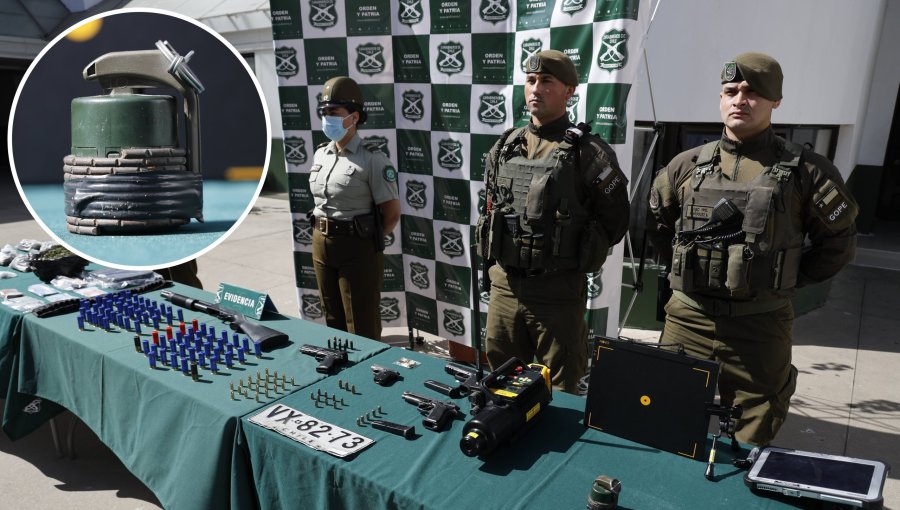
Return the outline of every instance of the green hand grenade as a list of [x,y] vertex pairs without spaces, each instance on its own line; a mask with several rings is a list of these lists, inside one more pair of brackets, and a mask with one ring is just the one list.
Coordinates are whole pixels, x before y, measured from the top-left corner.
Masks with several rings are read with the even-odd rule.
[[[182,58],[168,42],[157,41],[157,50],[128,51],[108,53],[91,62],[82,73],[86,80],[97,80],[107,94],[73,99],[71,107],[72,121],[72,153],[64,159],[64,187],[67,227],[70,232],[93,235],[160,232],[175,229],[194,218],[202,222],[202,184],[200,150],[199,96],[204,87],[187,65],[193,51]],[[179,147],[177,101],[173,96],[142,94],[145,88],[172,87],[184,97],[184,107],[187,148]]]

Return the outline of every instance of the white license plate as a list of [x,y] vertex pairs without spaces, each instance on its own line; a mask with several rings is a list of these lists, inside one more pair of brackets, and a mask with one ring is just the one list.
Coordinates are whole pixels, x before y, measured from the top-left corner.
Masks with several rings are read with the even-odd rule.
[[280,404],[276,404],[251,417],[250,422],[274,431],[314,449],[322,451],[338,457],[345,457],[364,449],[375,442],[373,440],[326,422],[289,407]]

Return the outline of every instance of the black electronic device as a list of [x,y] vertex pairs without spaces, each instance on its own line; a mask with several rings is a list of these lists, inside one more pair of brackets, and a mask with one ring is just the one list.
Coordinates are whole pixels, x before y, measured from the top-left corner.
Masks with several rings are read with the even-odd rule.
[[884,462],[772,447],[766,447],[761,450],[751,469],[745,476],[744,481],[755,493],[772,492],[793,497],[804,497],[863,508],[881,508],[883,504],[883,488],[889,468]]
[[597,337],[595,341],[589,386],[586,400],[585,425],[613,435],[693,459],[701,459],[705,450],[711,404],[714,400],[719,368],[718,362],[695,358],[682,353],[665,350],[654,344],[646,344],[625,340]]
[[479,382],[479,391],[472,392],[469,396],[472,407],[473,418],[465,424],[460,445],[462,452],[469,457],[489,455],[497,446],[516,440],[528,428],[552,400],[550,374],[549,368],[539,364],[526,364],[517,358],[512,358],[486,376]]

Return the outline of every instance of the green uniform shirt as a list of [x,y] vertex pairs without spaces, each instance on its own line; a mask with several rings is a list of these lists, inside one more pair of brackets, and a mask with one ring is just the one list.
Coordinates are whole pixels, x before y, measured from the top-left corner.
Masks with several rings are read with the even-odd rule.
[[327,217],[337,219],[349,219],[372,212],[372,203],[379,204],[399,198],[397,182],[397,172],[385,154],[367,149],[363,145],[360,136],[356,133],[342,150],[338,152],[333,141],[316,150],[310,173],[310,186],[315,205],[313,214],[318,217]]

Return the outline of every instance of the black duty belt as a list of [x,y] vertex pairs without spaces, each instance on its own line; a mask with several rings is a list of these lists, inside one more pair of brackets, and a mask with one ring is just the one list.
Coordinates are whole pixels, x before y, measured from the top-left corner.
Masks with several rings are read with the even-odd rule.
[[501,264],[501,268],[510,276],[521,278],[529,278],[538,276],[556,271],[556,269],[545,269],[541,268],[535,269],[528,269],[505,265]]
[[790,302],[788,298],[780,297],[762,300],[740,301],[714,298],[693,293],[688,295],[681,291],[673,290],[674,296],[688,306],[714,317],[732,317],[750,315],[770,312],[786,306]]
[[353,220],[338,220],[325,217],[315,217],[315,228],[325,235],[328,236],[356,236],[356,228]]

